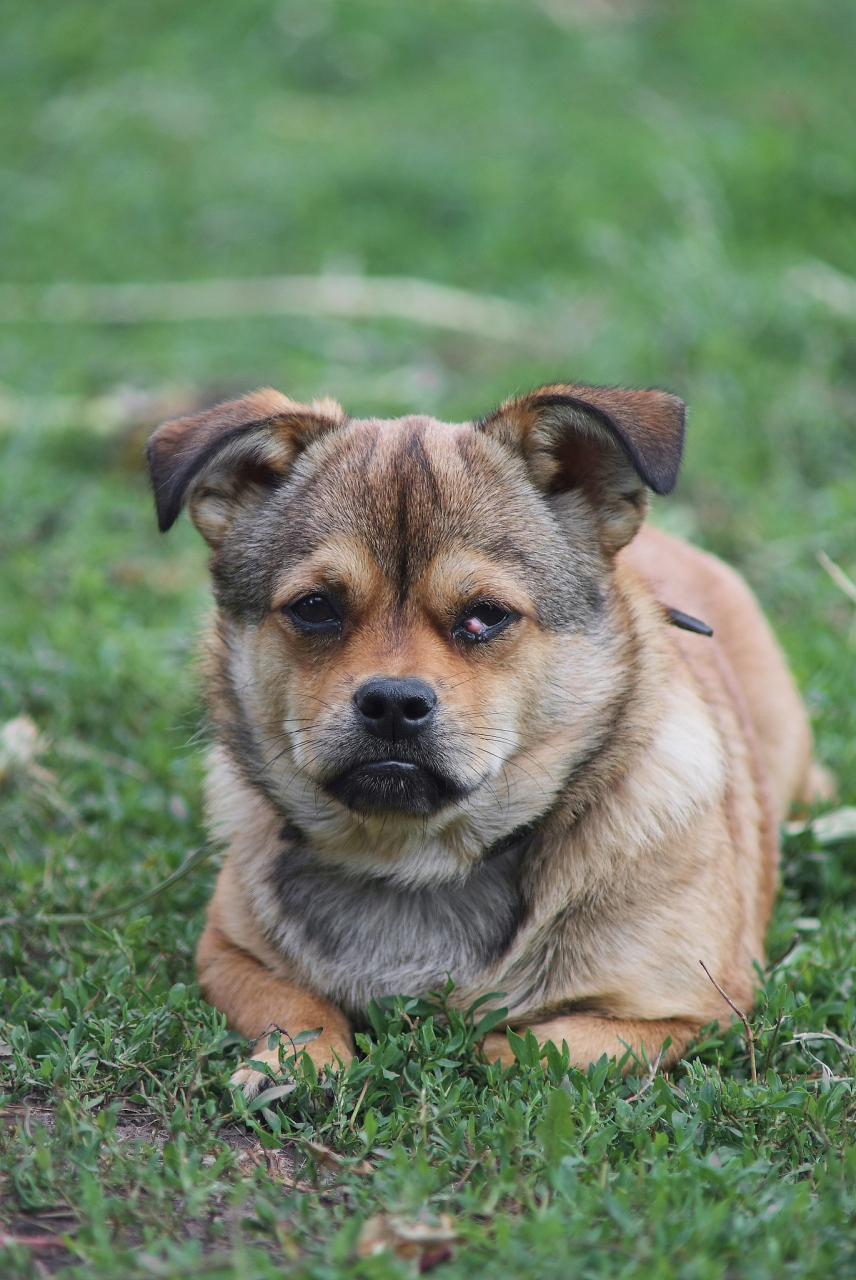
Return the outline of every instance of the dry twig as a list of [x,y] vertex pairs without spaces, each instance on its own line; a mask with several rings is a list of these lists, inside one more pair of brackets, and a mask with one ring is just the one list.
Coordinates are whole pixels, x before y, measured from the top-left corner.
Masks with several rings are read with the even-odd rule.
[[839,588],[852,601],[856,605],[856,583],[822,550],[818,550],[817,559],[820,564]]
[[749,1052],[751,1077],[753,1084],[757,1085],[758,1080],[756,1066],[754,1036],[747,1016],[743,1013],[723,990],[712,976],[704,962],[700,960],[701,966],[714,986],[729,1006],[743,1023],[746,1033]]
[[821,1032],[814,1032],[794,1033],[793,1039],[786,1043],[791,1045],[808,1041],[819,1040],[828,1040],[833,1042],[850,1054],[856,1054],[856,1048],[845,1041],[834,1033],[825,1030]]
[[26,1246],[38,1250],[56,1248],[64,1249],[68,1246],[61,1238],[45,1234],[25,1236],[4,1232],[0,1232],[0,1247]]
[[661,1048],[650,1071],[649,1075],[635,1094],[630,1096],[626,1101],[630,1102],[639,1100],[652,1086],[663,1057],[663,1049]]

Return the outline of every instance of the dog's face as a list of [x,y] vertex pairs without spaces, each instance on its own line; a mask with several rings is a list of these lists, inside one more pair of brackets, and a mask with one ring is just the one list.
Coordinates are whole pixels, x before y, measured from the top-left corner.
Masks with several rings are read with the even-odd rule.
[[242,769],[295,824],[336,855],[385,862],[406,858],[439,838],[463,862],[548,808],[569,774],[599,748],[625,675],[626,628],[609,591],[612,557],[633,535],[645,513],[645,484],[670,489],[680,460],[684,407],[664,393],[550,387],[507,405],[479,424],[449,425],[426,418],[350,420],[331,401],[303,407],[269,391],[160,428],[150,443],[150,461],[162,528],[170,526],[183,501],[213,550],[211,569],[221,618],[212,704],[219,732]]

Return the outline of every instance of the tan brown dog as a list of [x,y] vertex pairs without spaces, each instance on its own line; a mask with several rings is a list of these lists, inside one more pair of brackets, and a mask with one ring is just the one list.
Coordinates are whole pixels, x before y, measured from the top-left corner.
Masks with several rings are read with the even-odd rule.
[[[669,1036],[666,1064],[675,1062],[702,1023],[731,1013],[698,962],[738,1004],[749,1006],[776,884],[777,826],[794,798],[809,796],[815,784],[807,719],[784,660],[748,589],[734,572],[710,556],[643,525],[647,486],[666,494],[675,483],[682,451],[685,406],[666,393],[558,384],[509,402],[480,422],[454,426],[423,417],[352,421],[330,400],[303,406],[269,390],[160,427],[149,442],[149,458],[161,529],[170,528],[184,503],[207,543],[218,610],[207,657],[209,705],[215,734],[207,792],[212,832],[229,844],[197,955],[202,993],[246,1037],[323,1027],[308,1051],[318,1065],[353,1055],[351,1029],[373,995],[427,993],[451,974],[461,1007],[487,992],[504,991],[511,1025],[567,1046],[576,1065],[635,1049],[652,1059]],[[710,622],[714,638],[675,628],[670,606]],[[506,1036],[496,1031],[484,1043],[488,1059],[512,1060]],[[234,1077],[252,1094],[264,1077],[243,1067]],[[255,1056],[277,1063],[264,1040]]]

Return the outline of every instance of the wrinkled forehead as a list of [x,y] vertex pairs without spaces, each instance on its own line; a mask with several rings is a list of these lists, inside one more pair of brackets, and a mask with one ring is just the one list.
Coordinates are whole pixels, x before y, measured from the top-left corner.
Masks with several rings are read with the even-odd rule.
[[468,425],[446,424],[422,416],[399,419],[357,421],[315,445],[295,472],[289,500],[300,509],[302,554],[311,554],[329,540],[354,539],[364,546],[374,561],[402,592],[439,554],[462,545],[526,574],[538,559],[538,525],[551,526],[546,510],[528,483],[520,465]]

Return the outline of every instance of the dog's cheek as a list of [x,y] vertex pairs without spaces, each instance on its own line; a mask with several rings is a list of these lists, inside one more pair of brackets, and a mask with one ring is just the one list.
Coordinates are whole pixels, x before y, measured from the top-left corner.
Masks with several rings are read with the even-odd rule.
[[449,681],[449,718],[457,727],[471,757],[480,762],[479,773],[498,773],[503,763],[519,748],[538,738],[546,726],[545,712],[549,703],[550,669],[555,638],[547,635],[531,622],[525,622],[513,645],[495,655],[475,653],[467,659],[470,670],[468,678],[461,678],[459,673]]
[[282,713],[295,764],[316,781],[337,767],[344,748],[350,716],[351,686],[344,680],[334,655],[327,656],[318,653],[307,655],[298,651],[290,653],[282,664],[283,688],[281,697]]
[[299,703],[296,687],[299,672],[277,621],[270,617],[258,628],[247,628],[244,639],[245,665],[248,669],[243,695],[243,701],[253,719],[256,732],[264,753],[269,756],[273,753],[279,757],[290,754],[293,748],[297,730],[306,723],[306,711]]
[[506,747],[508,753],[517,748],[526,749],[540,743],[560,726],[569,726],[579,718],[586,719],[586,690],[593,682],[600,683],[603,672],[590,639],[577,633],[544,631],[533,624],[528,628],[525,643],[518,645],[513,662],[487,673],[467,691],[471,705],[468,718],[475,725],[481,722],[481,727],[493,726],[493,741],[487,744],[496,755],[498,742]]

